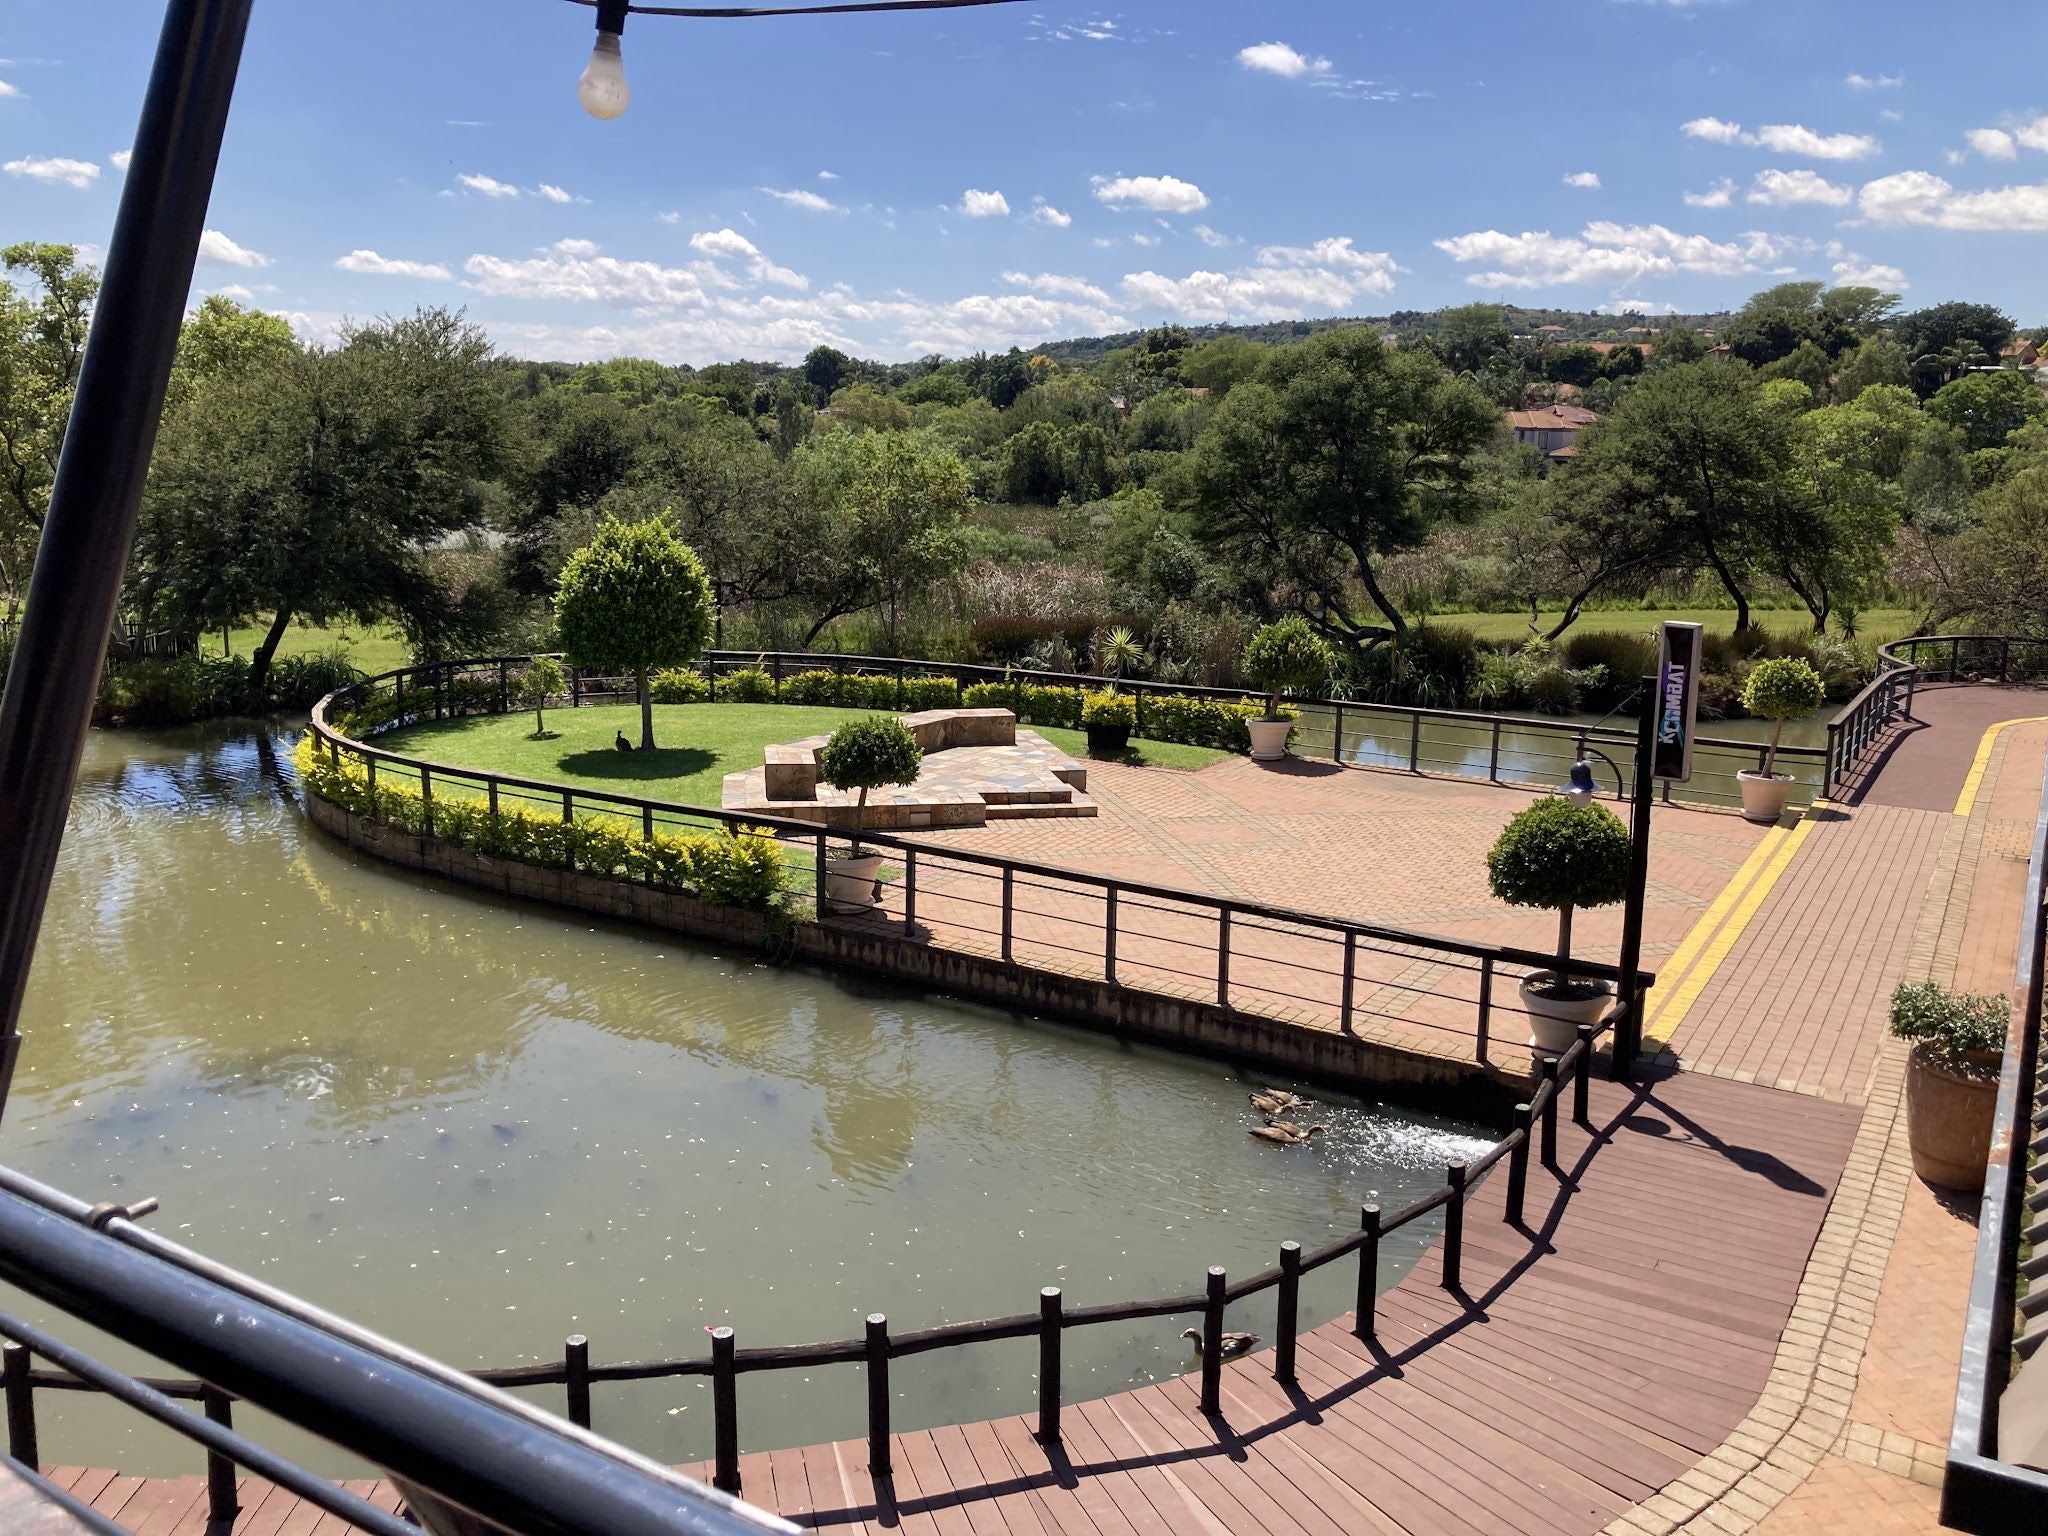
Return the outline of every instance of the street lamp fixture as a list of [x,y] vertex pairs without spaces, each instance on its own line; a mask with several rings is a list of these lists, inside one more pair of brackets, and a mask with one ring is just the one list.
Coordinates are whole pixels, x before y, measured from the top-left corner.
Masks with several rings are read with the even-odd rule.
[[1591,804],[1597,795],[1597,787],[1589,761],[1581,759],[1573,764],[1565,782],[1559,785],[1556,792],[1576,807],[1583,808]]
[[631,96],[623,65],[622,36],[627,16],[634,13],[690,18],[742,19],[768,17],[965,8],[1018,2],[1018,0],[878,0],[793,7],[692,7],[634,4],[627,0],[569,0],[596,9],[596,43],[577,87],[578,101],[592,117],[602,121],[616,120],[626,112]]

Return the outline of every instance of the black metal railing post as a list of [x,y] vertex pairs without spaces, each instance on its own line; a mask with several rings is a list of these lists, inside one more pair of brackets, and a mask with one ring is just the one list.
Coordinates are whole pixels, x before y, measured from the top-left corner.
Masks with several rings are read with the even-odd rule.
[[1223,1340],[1227,1285],[1225,1268],[1213,1266],[1207,1270],[1206,1295],[1202,1333],[1200,1408],[1205,1415],[1215,1416],[1221,1413],[1220,1387],[1223,1363]]
[[1510,1151],[1507,1192],[1505,1199],[1505,1220],[1516,1227],[1523,1225],[1531,1137],[1533,1133],[1533,1114],[1529,1103],[1515,1105],[1513,1113],[1513,1130],[1520,1137]]
[[1541,1062],[1543,1104],[1541,1109],[1542,1127],[1542,1159],[1545,1167],[1555,1171],[1558,1167],[1558,1128],[1559,1060],[1556,1056],[1545,1056]]
[[1288,1241],[1280,1245],[1280,1280],[1278,1289],[1274,1375],[1277,1381],[1292,1385],[1296,1379],[1296,1353],[1299,1323],[1299,1292],[1302,1269],[1302,1252],[1298,1242]]
[[1444,1289],[1454,1292],[1462,1289],[1462,1250],[1467,1171],[1466,1164],[1455,1163],[1447,1166],[1446,1177],[1450,1195],[1445,1207],[1445,1226],[1443,1242],[1441,1284]]
[[[1590,1085],[1592,1058],[1594,1049],[1594,1025],[1581,1022],[1577,1027],[1578,1054],[1573,1066],[1573,1121],[1582,1128],[1590,1128]],[[1639,1001],[1642,995],[1638,990],[1636,995]]]
[[892,1476],[891,1447],[891,1400],[889,1378],[889,1346],[886,1316],[878,1313],[868,1315],[865,1325],[865,1355],[867,1375],[869,1466],[870,1474],[878,1479]]
[[[237,1492],[237,1468],[232,1459],[216,1450],[209,1449],[206,1459],[206,1470],[209,1520],[223,1530],[231,1525],[240,1508]],[[202,1409],[207,1419],[224,1429],[233,1429],[231,1400],[227,1394],[207,1385],[201,1392]]]
[[1353,1021],[1355,1005],[1356,977],[1357,934],[1355,930],[1346,930],[1344,938],[1344,969],[1342,981],[1340,1004],[1340,1029],[1347,1035],[1353,1033]]
[[916,921],[918,854],[915,848],[905,850],[904,865],[904,930],[907,937],[915,933]]
[[1041,1291],[1039,1344],[1039,1415],[1036,1437],[1041,1443],[1052,1444],[1061,1440],[1063,1297],[1059,1287],[1044,1287]]
[[827,916],[827,833],[822,827],[816,835],[815,844],[815,902],[817,918],[821,921]]
[[1487,1059],[1490,1047],[1490,1035],[1494,973],[1494,956],[1488,955],[1482,957],[1480,975],[1475,1050],[1476,1057],[1482,1062]]
[[734,1330],[727,1325],[712,1329],[713,1400],[714,1412],[714,1487],[737,1496],[741,1491],[739,1464]]
[[1005,863],[1001,881],[1000,950],[1002,960],[1007,963],[1012,959],[1014,919],[1014,867]]
[[1221,906],[1218,910],[1217,973],[1217,1005],[1227,1010],[1230,1005],[1230,979],[1232,916],[1229,906]]
[[1360,1338],[1369,1340],[1376,1337],[1376,1305],[1381,1229],[1381,1209],[1376,1203],[1361,1206],[1361,1230],[1365,1236],[1360,1248],[1355,1303],[1355,1330]]
[[1105,979],[1112,984],[1117,984],[1118,905],[1118,888],[1112,884],[1106,889],[1105,898],[1104,957]]
[[565,1340],[564,1365],[566,1418],[574,1425],[586,1429],[591,1428],[591,1405],[588,1340],[585,1335],[575,1334]]
[[10,1341],[0,1347],[0,1380],[4,1380],[4,1389],[9,1455],[24,1467],[34,1470],[40,1465],[33,1385],[30,1377],[31,1355],[26,1346]]

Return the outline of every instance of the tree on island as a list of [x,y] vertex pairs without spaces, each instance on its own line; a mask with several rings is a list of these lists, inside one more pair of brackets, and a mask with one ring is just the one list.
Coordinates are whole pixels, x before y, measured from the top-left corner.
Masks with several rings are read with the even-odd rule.
[[662,518],[631,524],[607,518],[590,544],[572,554],[562,572],[554,606],[560,642],[574,665],[609,673],[633,673],[641,714],[641,751],[655,748],[649,676],[653,670],[684,665],[701,654],[710,633],[714,604],[710,581],[701,561]]
[[547,735],[544,718],[544,709],[550,699],[561,693],[566,687],[563,669],[553,656],[541,655],[531,659],[519,678],[519,697],[524,705],[534,710],[536,718],[535,739],[544,739]]

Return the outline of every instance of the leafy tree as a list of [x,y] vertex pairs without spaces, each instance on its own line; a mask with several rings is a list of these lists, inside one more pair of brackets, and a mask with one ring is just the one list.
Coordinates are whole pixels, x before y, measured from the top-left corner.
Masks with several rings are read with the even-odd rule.
[[546,736],[544,709],[550,699],[560,694],[566,688],[566,680],[559,662],[551,656],[534,656],[519,677],[519,697],[524,705],[533,709],[536,717],[535,740]]
[[[1199,537],[1215,554],[1256,574],[1339,643],[1351,648],[1406,632],[1407,623],[1379,582],[1378,563],[1387,553],[1419,543],[1434,524],[1468,510],[1473,457],[1500,420],[1497,409],[1469,384],[1455,379],[1426,351],[1386,349],[1375,330],[1333,330],[1269,356],[1256,379],[1234,388],[1189,456],[1187,495]],[[1370,613],[1358,612],[1356,589],[1364,591]]]
[[566,513],[593,509],[631,474],[636,461],[635,418],[614,394],[564,389],[541,395],[527,415],[528,431],[510,468],[506,485],[512,501],[510,554],[512,582],[517,589],[535,596],[551,592],[563,559],[587,535],[589,518],[565,522]]
[[1965,619],[1986,632],[2048,636],[2048,460],[2040,461],[1978,495],[1978,521],[1957,539],[1952,569],[1936,601],[1933,617],[1937,623]]
[[912,411],[900,398],[887,395],[871,384],[861,382],[844,386],[831,397],[830,412],[833,417],[856,429],[871,431],[898,431],[908,429],[912,423]]
[[251,658],[251,687],[261,688],[279,644],[292,621],[398,621],[418,650],[430,653],[475,637],[502,610],[470,603],[488,591],[472,582],[446,583],[428,551],[482,520],[481,488],[505,463],[504,395],[486,364],[490,348],[481,331],[445,310],[423,310],[413,316],[347,330],[336,349],[299,351],[242,375],[203,380],[167,417],[152,465],[132,572],[134,596],[154,620],[184,631],[204,631],[270,614],[270,627]]
[[803,375],[812,392],[815,403],[822,408],[855,372],[852,360],[845,354],[830,346],[820,345],[807,354],[803,366]]
[[1232,333],[1216,337],[1188,353],[1181,363],[1181,379],[1187,387],[1207,389],[1219,400],[1239,383],[1255,376],[1266,350],[1242,336]]
[[1749,714],[1771,721],[1772,728],[1761,771],[1766,778],[1773,775],[1784,721],[1810,715],[1826,698],[1820,673],[1803,657],[1777,657],[1758,662],[1746,680],[1742,693],[1742,705]]
[[1789,353],[1770,363],[1759,371],[1759,378],[1767,381],[1778,380],[1795,381],[1804,386],[1813,401],[1825,401],[1829,395],[1832,366],[1828,353],[1811,340],[1803,340]]
[[1812,615],[1815,633],[1823,632],[1838,605],[1852,612],[1866,603],[1884,577],[1905,505],[1899,481],[1915,440],[1928,428],[1909,392],[1891,385],[1868,389],[1854,402],[1796,413],[1791,423],[1786,496],[1767,504],[1759,529],[1767,560]]
[[1469,305],[1447,308],[1441,312],[1439,327],[1432,341],[1433,348],[1448,368],[1457,373],[1479,372],[1510,347],[1513,337],[1505,312],[1499,304],[1475,303]]
[[1573,913],[1576,908],[1613,905],[1626,896],[1630,841],[1627,829],[1613,813],[1598,805],[1575,806],[1561,797],[1551,796],[1539,799],[1510,819],[1486,857],[1489,885],[1496,898],[1513,905],[1555,910],[1560,914],[1556,970],[1558,980],[1568,980]]
[[1265,720],[1281,719],[1281,696],[1287,692],[1302,693],[1326,685],[1336,667],[1337,658],[1328,644],[1299,615],[1291,615],[1259,629],[1248,642],[1242,659],[1246,676],[1268,696]]
[[1877,335],[1869,338],[1842,357],[1835,379],[1836,397],[1842,401],[1852,401],[1872,386],[1910,386],[1912,379],[1911,365],[1904,347],[1890,335]]
[[1892,324],[1892,331],[1912,361],[1917,376],[1931,380],[1930,388],[1949,381],[1968,363],[1959,360],[1981,358],[1993,361],[2015,334],[2014,321],[1994,306],[1963,302],[1948,302],[1902,315]]
[[39,538],[62,445],[99,281],[96,269],[80,264],[76,246],[23,242],[0,249],[0,267],[9,276],[0,280],[0,587],[12,601],[21,590]]
[[1708,354],[1710,343],[1695,330],[1685,326],[1675,326],[1666,330],[1658,337],[1656,347],[1647,364],[1650,369],[1670,367],[1701,360]]
[[2048,401],[2026,375],[2010,369],[1967,374],[1941,387],[1926,403],[1926,414],[1959,430],[1972,450],[2000,447],[2015,430],[2048,419]]
[[713,599],[710,581],[696,555],[661,518],[630,524],[607,518],[590,544],[573,554],[562,572],[555,605],[557,630],[573,664],[609,673],[632,672],[641,711],[641,751],[655,748],[649,674],[655,669],[682,665],[700,654],[710,633]]
[[206,380],[242,377],[287,360],[298,352],[298,344],[289,323],[280,316],[244,307],[220,295],[209,295],[182,328],[167,399],[173,405]]
[[922,752],[914,735],[902,721],[892,716],[877,715],[855,720],[838,728],[817,755],[821,778],[836,789],[858,791],[852,830],[853,853],[858,857],[868,795],[874,787],[914,784],[920,772]]

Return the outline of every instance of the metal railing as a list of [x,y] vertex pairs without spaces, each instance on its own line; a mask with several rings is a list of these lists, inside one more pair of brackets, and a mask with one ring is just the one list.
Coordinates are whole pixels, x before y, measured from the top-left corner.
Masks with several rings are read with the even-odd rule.
[[[2033,1357],[2048,1340],[2048,1165],[2048,1103],[2043,1102],[2041,1060],[2045,977],[2048,973],[2048,774],[2044,777],[2025,900],[2018,966],[2022,1006],[2008,1039],[1998,1090],[1990,1163],[1980,1208],[1977,1243],[1941,1507],[1942,1524],[1985,1536],[2048,1529],[2048,1469],[2017,1464],[2000,1445],[2000,1403],[2020,1363]],[[2022,1245],[2030,1247],[2033,1256],[2021,1262]]]
[[[1590,1129],[1590,1075],[1596,1043],[1619,1015],[1598,1025],[1581,1025],[1570,1048],[1542,1059],[1534,1091],[1513,1111],[1512,1128],[1474,1161],[1449,1164],[1439,1187],[1388,1214],[1375,1203],[1360,1206],[1358,1231],[1307,1252],[1295,1241],[1280,1243],[1275,1266],[1232,1283],[1223,1267],[1209,1267],[1199,1292],[1071,1308],[1057,1286],[1041,1289],[1034,1312],[892,1333],[886,1313],[868,1314],[860,1337],[789,1347],[739,1348],[731,1327],[713,1328],[707,1356],[594,1362],[585,1335],[569,1336],[560,1363],[481,1370],[463,1378],[388,1344],[382,1366],[418,1371],[436,1385],[488,1396],[526,1426],[559,1423],[504,1391],[560,1385],[568,1424],[587,1432],[594,1385],[696,1377],[711,1383],[714,1421],[713,1487],[732,1497],[741,1494],[739,1378],[754,1374],[859,1364],[866,1372],[868,1468],[877,1479],[893,1475],[891,1361],[938,1351],[1026,1338],[1038,1339],[1036,1437],[1049,1445],[1062,1440],[1062,1341],[1069,1330],[1157,1318],[1199,1316],[1201,1335],[1200,1408],[1219,1415],[1227,1309],[1270,1291],[1277,1293],[1273,1375],[1282,1385],[1295,1383],[1303,1278],[1356,1255],[1353,1328],[1361,1339],[1375,1338],[1383,1240],[1441,1211],[1440,1284],[1461,1293],[1466,1208],[1473,1194],[1503,1162],[1508,1166],[1502,1220],[1523,1232],[1531,1158],[1558,1172],[1561,1106],[1568,1091],[1573,1124]],[[230,1414],[240,1378],[233,1370],[211,1370],[203,1378],[136,1381],[92,1363],[26,1323],[1,1314],[9,1455],[31,1467],[37,1459],[36,1393],[46,1391],[106,1391],[205,1445],[209,1487],[215,1518],[231,1518],[235,1461],[382,1536],[397,1536],[410,1527],[301,1471],[251,1457],[267,1455],[233,1434]],[[118,1244],[182,1270],[182,1282],[232,1275],[117,1215],[99,1216],[11,1171],[0,1170],[0,1276],[40,1292],[34,1254],[13,1254],[14,1207],[39,1207],[46,1222],[68,1219],[78,1240]],[[615,1499],[563,1531],[737,1531],[771,1528],[741,1506],[730,1506],[732,1520],[662,1526],[618,1522]],[[178,1326],[182,1311],[171,1308],[137,1340],[174,1361],[189,1363],[195,1345]],[[316,1370],[306,1385],[309,1412],[297,1420],[316,1429],[351,1355]],[[281,1298],[253,1281],[236,1275],[221,1304],[240,1309]],[[431,1417],[411,1458],[377,1457],[396,1472],[434,1455]],[[585,1433],[561,1434],[571,1448],[612,1449]],[[351,1349],[367,1336],[339,1324],[340,1346]],[[292,1317],[332,1323],[299,1303],[289,1303]],[[177,1408],[178,1400],[201,1402],[203,1418]],[[514,1489],[547,1474],[537,1472],[504,1484]],[[33,1367],[31,1354],[49,1360],[56,1369]]]
[[1910,637],[1878,647],[1876,676],[1828,723],[1822,793],[1833,795],[1857,772],[1869,752],[1893,723],[1910,718],[1916,692],[1922,684],[2038,681],[2048,678],[2048,638],[1986,635],[1931,635]]
[[[1616,800],[1627,799],[1636,735],[1634,728],[1545,718],[1305,696],[1286,701],[1299,712],[1293,748],[1305,757],[1547,789],[1564,778],[1575,761],[1590,760]],[[834,653],[720,651],[709,652],[698,664],[715,689],[718,677],[757,666],[779,682],[799,671],[819,670],[908,680],[921,677],[951,678],[963,688],[979,683],[1103,689],[1112,681],[1104,676],[1031,671],[1008,667]],[[1763,767],[1767,744],[1713,736],[1696,737],[1694,779],[1679,788],[1679,798],[1730,806],[1742,803],[1736,771]],[[1121,680],[1115,686],[1133,696],[1138,716],[1134,736],[1146,737],[1146,700],[1173,695],[1262,705],[1265,695],[1240,689]],[[1826,755],[1822,747],[1787,745],[1778,749],[1779,770],[1792,774],[1806,793],[1822,793]],[[617,679],[608,679],[586,696],[618,697]]]
[[[495,818],[517,813],[601,826],[640,839],[705,832],[745,832],[771,836],[784,846],[784,890],[822,922],[858,925],[920,942],[1101,980],[1121,989],[1209,1001],[1223,1008],[1284,1020],[1303,1009],[1354,1035],[1371,1019],[1403,1027],[1429,1040],[1469,1039],[1474,1059],[1486,1062],[1502,1014],[1528,1020],[1514,985],[1530,972],[1555,968],[1553,953],[1465,940],[953,847],[899,833],[862,832],[861,846],[884,857],[879,902],[857,915],[834,917],[828,883],[832,849],[845,839],[818,824],[687,805],[449,764],[379,748],[341,729],[337,717],[373,705],[382,730],[462,714],[499,714],[513,708],[513,673],[528,658],[486,658],[400,669],[338,691],[314,706],[309,728],[318,752],[360,765],[373,812],[388,791],[420,798],[417,831],[434,834],[437,808],[457,804]],[[1636,996],[1656,978],[1642,970],[1630,981],[1613,963],[1573,957],[1572,973]],[[581,872],[653,882],[652,874],[614,863]]]

